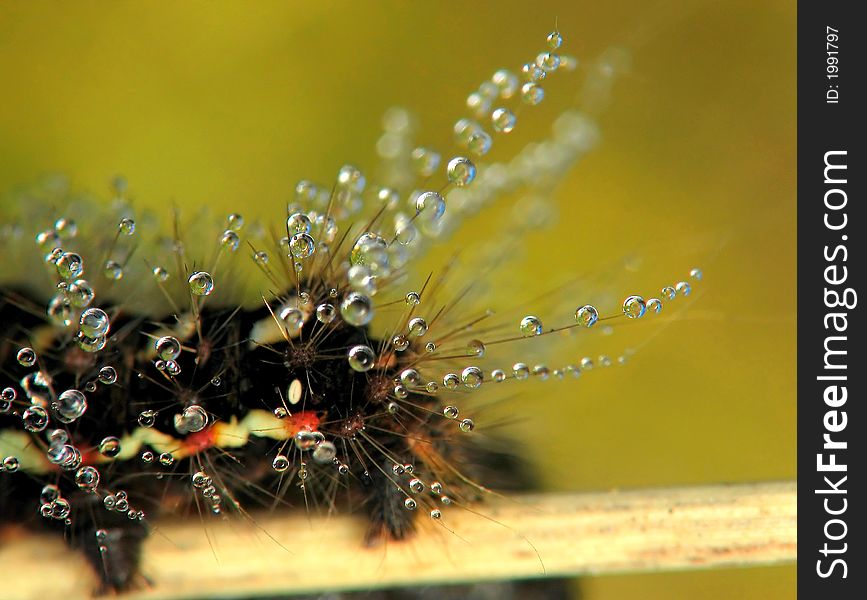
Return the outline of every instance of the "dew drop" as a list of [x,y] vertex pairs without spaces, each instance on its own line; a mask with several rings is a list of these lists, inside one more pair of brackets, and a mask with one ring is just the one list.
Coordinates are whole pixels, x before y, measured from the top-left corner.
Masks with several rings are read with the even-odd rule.
[[415,317],[409,321],[408,325],[408,329],[409,335],[416,337],[420,337],[426,334],[428,330],[428,325],[425,319],[421,317]]
[[521,88],[521,95],[522,99],[526,104],[533,105],[538,105],[544,98],[544,91],[542,87],[533,82],[526,82]]
[[530,371],[528,366],[524,363],[515,363],[512,368],[515,379],[520,380],[526,380],[529,376]]
[[6,456],[3,461],[3,467],[6,472],[12,473],[17,472],[20,466],[20,462],[18,458],[14,456]]
[[194,404],[183,409],[182,413],[174,416],[174,426],[177,432],[181,434],[195,433],[201,431],[207,427],[208,423],[208,415],[204,408],[198,405]]
[[228,215],[227,219],[228,229],[238,230],[242,228],[244,224],[243,216],[237,213],[233,213]]
[[495,72],[491,80],[498,88],[500,97],[503,99],[511,98],[517,91],[519,83],[518,77],[513,73],[504,69],[502,69]]
[[220,242],[221,246],[231,252],[235,252],[238,248],[240,243],[240,237],[235,231],[231,230],[225,230],[220,238]]
[[698,268],[694,268],[690,270],[690,277],[697,281],[698,281],[702,280],[703,274],[703,272]]
[[351,325],[358,326],[363,326],[368,324],[372,319],[374,313],[372,303],[369,297],[355,292],[350,292],[342,301],[340,307],[341,314],[344,320]]
[[181,351],[181,345],[178,339],[172,336],[164,336],[158,339],[157,339],[154,346],[157,354],[162,360],[175,360],[179,355]]
[[591,305],[585,305],[576,309],[575,317],[576,321],[580,326],[589,328],[593,326],[598,320],[599,315],[597,309]]
[[325,464],[332,463],[336,456],[337,450],[335,444],[329,441],[323,441],[316,446],[312,452],[312,456],[315,462],[319,464]]
[[211,294],[214,288],[214,282],[212,277],[209,273],[202,271],[196,271],[190,275],[188,280],[190,291],[193,295],[200,296],[207,296]]
[[140,457],[142,462],[146,464],[152,463],[154,459],[154,453],[150,451],[146,450],[141,453]]
[[85,466],[78,469],[75,475],[75,480],[76,484],[80,489],[91,492],[95,491],[98,486],[100,479],[99,471],[94,466]]
[[467,345],[467,349],[466,351],[468,356],[483,357],[486,351],[486,346],[482,341],[477,339],[472,339]]
[[681,281],[676,284],[675,288],[677,293],[685,297],[691,293],[691,287],[689,283],[685,281]]
[[506,378],[506,374],[503,370],[499,369],[494,369],[491,373],[492,379],[496,382],[503,382]]
[[328,324],[332,322],[336,316],[336,309],[332,304],[328,303],[322,303],[316,307],[316,317],[318,321],[324,324]]
[[99,371],[98,377],[99,381],[103,384],[108,385],[114,384],[117,380],[117,372],[115,368],[111,366],[103,366]]
[[98,446],[98,450],[100,454],[106,457],[113,458],[119,454],[121,450],[121,444],[119,438],[112,436],[107,436],[101,440]]
[[157,266],[152,269],[152,274],[155,280],[159,283],[163,283],[168,279],[169,275],[168,271],[161,267]]
[[363,345],[356,345],[349,350],[348,355],[348,361],[351,368],[356,371],[361,372],[369,371],[375,365],[376,357],[375,353],[369,346]]
[[543,330],[543,326],[541,320],[537,317],[530,315],[523,317],[520,323],[520,331],[524,337],[530,337],[542,334]]
[[641,296],[633,295],[626,298],[623,303],[623,311],[626,316],[631,319],[641,318],[646,313],[646,305],[644,300]]
[[124,274],[123,267],[117,262],[113,260],[107,260],[103,267],[103,273],[106,278],[112,280],[116,281],[122,279]]
[[23,347],[18,351],[17,356],[17,360],[20,365],[25,367],[29,367],[33,366],[36,362],[36,353],[32,348],[28,347]]
[[406,337],[402,335],[396,335],[392,340],[393,346],[396,351],[401,352],[405,351],[409,347],[410,343]]
[[457,374],[453,373],[447,373],[443,378],[443,385],[448,389],[452,390],[457,388],[460,382],[460,378]]
[[404,505],[407,510],[414,510],[417,506],[417,502],[412,498],[406,498],[404,501]]
[[516,117],[513,112],[505,108],[496,108],[491,115],[492,126],[495,131],[503,133],[510,133],[514,129],[516,122]]
[[48,426],[49,418],[47,411],[39,405],[32,405],[24,411],[22,415],[23,425],[26,430],[32,432],[39,432],[44,430]]
[[464,369],[461,374],[461,379],[465,386],[474,389],[478,388],[483,382],[483,373],[479,367],[471,366]]
[[60,394],[57,399],[52,405],[52,407],[58,415],[58,419],[64,423],[70,423],[81,417],[85,412],[87,408],[87,403],[85,395],[80,391],[76,389],[68,389]]
[[662,309],[662,303],[660,299],[654,297],[647,300],[646,309],[653,313],[660,313]]
[[307,258],[315,253],[315,241],[313,237],[306,233],[295,233],[290,239],[289,247],[292,255],[297,259],[302,259]]
[[476,175],[476,168],[473,162],[465,157],[455,157],[448,163],[447,170],[447,174],[449,182],[459,187],[463,187],[469,185],[474,179]]
[[461,420],[459,424],[459,429],[463,432],[473,432],[475,425],[473,420],[468,418],[464,418],[466,419]]
[[152,427],[155,423],[156,413],[152,410],[146,410],[139,413],[137,420],[140,426],[146,428]]
[[110,328],[110,321],[108,316],[103,310],[96,308],[88,308],[81,315],[79,323],[79,330],[85,336],[91,338],[96,338],[105,336]]
[[560,48],[563,42],[562,36],[559,32],[555,31],[549,34],[546,39],[548,47],[554,50]]
[[664,299],[669,301],[674,299],[676,295],[676,291],[674,287],[666,286],[661,289],[660,293]]
[[64,280],[69,280],[77,278],[83,273],[83,262],[81,257],[77,254],[68,252],[63,252],[55,263],[58,275]]
[[295,212],[288,217],[286,222],[287,232],[291,237],[297,234],[308,234],[311,230],[311,221],[308,216],[300,212]]

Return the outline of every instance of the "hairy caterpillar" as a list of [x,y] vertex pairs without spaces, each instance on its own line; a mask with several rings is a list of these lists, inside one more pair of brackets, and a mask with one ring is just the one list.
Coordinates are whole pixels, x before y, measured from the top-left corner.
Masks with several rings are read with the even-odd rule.
[[[60,209],[56,214],[20,200],[24,213],[3,232],[8,260],[48,273],[54,289],[4,289],[3,396],[3,516],[38,515],[37,520],[64,531],[72,544],[84,550],[109,588],[123,589],[137,582],[137,550],[150,518],[160,511],[246,514],[249,506],[303,505],[318,510],[359,510],[369,518],[369,539],[406,537],[421,514],[447,527],[447,513],[482,496],[487,482],[475,473],[493,452],[476,446],[472,395],[496,385],[582,373],[608,357],[554,365],[505,359],[538,338],[652,315],[691,290],[687,280],[665,287],[652,299],[630,294],[616,311],[582,303],[546,329],[536,312],[510,318],[515,302],[503,298],[503,311],[493,314],[470,303],[478,282],[452,284],[463,263],[481,271],[500,260],[509,248],[497,248],[491,255],[442,253],[438,270],[428,274],[414,273],[413,260],[448,236],[461,219],[500,196],[521,188],[543,198],[596,137],[593,122],[576,110],[566,110],[545,147],[532,146],[509,163],[478,164],[461,153],[448,161],[443,178],[439,153],[412,145],[402,113],[393,113],[386,128],[395,152],[384,155],[383,188],[370,190],[360,169],[343,167],[332,187],[299,182],[295,200],[277,226],[256,227],[233,214],[218,229],[183,227],[179,216],[168,238],[138,243],[146,223],[131,214],[121,181],[115,187],[118,205],[81,214],[65,193],[40,203]],[[487,155],[495,136],[513,131],[520,101],[528,107],[543,100],[541,80],[570,68],[574,61],[556,54],[563,39],[555,31],[547,39],[550,48],[522,68],[524,83],[513,72],[499,71],[467,100],[474,119],[460,119],[454,127],[458,146],[474,155]],[[245,285],[238,259],[250,254],[262,277]],[[616,72],[612,64],[601,64],[602,81]],[[159,309],[142,299],[147,295],[163,299]],[[517,230],[537,223],[515,223]]]

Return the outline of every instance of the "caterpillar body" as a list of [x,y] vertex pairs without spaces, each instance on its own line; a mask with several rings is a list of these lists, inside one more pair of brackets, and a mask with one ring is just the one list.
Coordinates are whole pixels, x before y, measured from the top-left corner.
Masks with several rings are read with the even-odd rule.
[[[0,460],[0,511],[4,520],[34,522],[61,531],[70,544],[85,553],[108,591],[140,585],[139,550],[156,515],[197,513],[217,518],[246,515],[256,507],[300,506],[315,511],[357,511],[368,519],[367,541],[410,537],[419,517],[446,525],[448,513],[482,498],[489,488],[525,485],[517,461],[490,437],[478,435],[475,397],[492,387],[580,374],[594,366],[591,358],[554,366],[509,360],[510,349],[542,337],[563,345],[561,333],[597,329],[651,316],[689,292],[702,273],[695,269],[678,284],[661,286],[651,298],[632,294],[610,311],[582,301],[553,326],[546,327],[536,312],[512,318],[514,300],[483,297],[483,276],[466,283],[459,276],[463,264],[481,272],[507,254],[505,243],[489,257],[475,249],[457,256],[441,246],[462,219],[496,199],[520,191],[533,198],[545,198],[579,157],[591,148],[598,134],[591,118],[572,106],[559,117],[548,140],[528,147],[508,162],[475,163],[490,150],[494,135],[510,134],[521,111],[543,101],[542,79],[573,69],[576,59],[558,54],[563,38],[556,30],[547,37],[547,48],[520,69],[523,77],[502,69],[467,99],[472,116],[455,122],[455,142],[464,152],[447,161],[443,178],[440,152],[411,144],[408,120],[398,111],[385,121],[390,151],[383,154],[383,187],[368,186],[364,172],[344,165],[330,187],[301,180],[278,225],[246,224],[239,213],[209,228],[207,216],[197,215],[191,228],[176,214],[168,236],[145,214],[136,215],[124,181],[114,182],[114,202],[81,202],[51,183],[14,197],[0,237],[4,262],[26,278],[4,275],[0,298]],[[595,89],[614,80],[615,66],[605,59],[589,70]],[[427,252],[441,259],[435,272],[419,273],[414,263]],[[244,279],[249,255],[259,278]],[[604,366],[619,361],[604,356],[594,360]]]

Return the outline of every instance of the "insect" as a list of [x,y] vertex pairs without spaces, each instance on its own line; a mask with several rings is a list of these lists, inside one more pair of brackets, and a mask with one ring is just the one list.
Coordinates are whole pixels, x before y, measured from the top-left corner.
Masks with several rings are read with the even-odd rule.
[[[484,276],[511,251],[507,242],[485,255],[476,247],[450,251],[447,241],[464,218],[518,188],[543,197],[594,142],[595,124],[577,109],[565,109],[546,142],[528,146],[508,162],[483,163],[496,137],[510,135],[525,112],[544,100],[543,81],[574,69],[577,60],[560,54],[563,38],[557,30],[547,36],[544,50],[518,70],[499,70],[467,98],[469,115],[454,122],[456,152],[446,154],[415,144],[400,111],[387,118],[381,183],[373,185],[358,167],[342,166],[332,186],[299,181],[292,200],[275,223],[245,223],[241,213],[218,219],[196,214],[190,224],[175,214],[168,235],[134,212],[125,181],[114,182],[114,203],[75,203],[66,191],[42,187],[16,200],[21,212],[3,229],[3,258],[41,276],[2,284],[0,451],[4,469],[0,502],[4,519],[28,521],[60,531],[73,547],[85,553],[107,589],[123,590],[140,584],[139,548],[157,514],[194,514],[215,518],[246,517],[254,507],[302,506],[311,511],[355,511],[366,515],[368,543],[411,536],[420,518],[448,527],[448,514],[484,497],[492,464],[513,474],[512,459],[478,433],[477,399],[493,387],[519,385],[528,379],[558,379],[626,360],[627,354],[554,365],[510,359],[541,339],[567,343],[566,333],[603,331],[614,323],[648,318],[688,295],[702,273],[696,269],[674,285],[661,285],[651,298],[632,293],[612,309],[580,301],[547,325],[536,311],[516,315],[513,299],[484,297]],[[531,203],[509,233],[536,226],[544,208]],[[428,254],[440,264],[425,274],[415,266]],[[560,304],[560,295],[552,294],[532,305]]]

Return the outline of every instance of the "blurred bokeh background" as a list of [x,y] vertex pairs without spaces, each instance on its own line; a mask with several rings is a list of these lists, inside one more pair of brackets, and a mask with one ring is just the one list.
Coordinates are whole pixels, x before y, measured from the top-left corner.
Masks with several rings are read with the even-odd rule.
[[[745,0],[593,3],[563,1],[542,3],[509,1],[492,3],[317,2],[0,2],[0,191],[30,182],[47,172],[66,173],[75,188],[105,193],[114,174],[126,175],[137,204],[154,208],[208,204],[215,210],[265,218],[280,216],[298,178],[329,182],[343,162],[372,167],[383,112],[392,105],[408,106],[420,116],[420,139],[434,147],[447,145],[453,120],[463,115],[464,97],[501,65],[515,68],[539,52],[556,19],[566,41],[563,49],[584,61],[618,45],[629,50],[632,66],[621,78],[600,121],[602,142],[557,191],[559,218],[551,231],[531,235],[522,267],[507,273],[515,286],[534,286],[591,264],[643,261],[640,284],[656,286],[682,276],[696,263],[705,269],[700,295],[686,317],[672,320],[625,367],[569,384],[536,387],[526,422],[542,435],[530,447],[551,489],[600,489],[795,478],[795,3],[783,0],[756,3]],[[584,579],[582,585],[587,600],[622,598],[792,598],[796,572],[792,566]],[[551,100],[527,117],[512,135],[526,142],[547,129],[560,99],[575,95],[564,80],[551,86]],[[609,280],[599,279],[616,294],[630,292],[631,281],[614,269]],[[488,235],[481,220],[471,235]],[[571,76],[576,90],[582,73]]]

